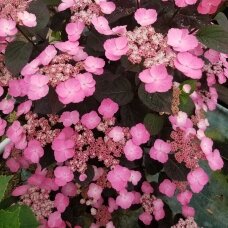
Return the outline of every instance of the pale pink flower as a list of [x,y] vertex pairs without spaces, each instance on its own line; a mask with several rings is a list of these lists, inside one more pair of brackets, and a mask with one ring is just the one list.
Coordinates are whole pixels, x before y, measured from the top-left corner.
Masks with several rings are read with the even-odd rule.
[[200,79],[202,76],[202,69],[204,65],[204,61],[202,59],[195,56],[188,52],[184,52],[182,53],[178,53],[176,58],[174,61],[174,63],[175,67],[185,75],[193,79]]
[[144,124],[140,123],[134,126],[130,129],[130,133],[132,137],[132,142],[136,145],[140,145],[146,143],[147,143],[150,138],[150,134],[149,133],[145,127]]
[[106,40],[104,44],[105,54],[105,55],[109,60],[116,61],[120,59],[122,57],[120,56],[126,55],[126,54],[128,50],[128,41],[126,37],[117,37],[119,38],[114,38]]
[[139,79],[146,84],[145,86],[145,90],[150,93],[161,92],[165,92],[172,88],[172,81],[173,77],[172,76],[168,74],[166,67],[163,65],[155,65],[148,69],[147,69],[143,71],[139,74]]
[[132,182],[133,185],[137,185],[140,180],[141,180],[142,176],[140,172],[138,171],[131,170],[131,175],[129,181]]
[[63,213],[68,206],[69,204],[69,198],[61,193],[57,193],[55,197],[54,204],[55,207],[57,208],[58,212]]
[[140,24],[142,26],[147,26],[153,24],[155,21],[156,23],[157,18],[157,14],[156,10],[152,9],[139,8],[135,13],[134,17],[138,24]]
[[145,181],[142,183],[141,189],[143,193],[149,194],[153,193],[154,190],[149,182]]
[[210,167],[213,171],[221,170],[223,168],[224,164],[223,160],[218,149],[216,149],[211,153],[207,154],[206,157],[208,161],[208,163]]
[[114,11],[116,7],[114,3],[110,1],[111,2],[101,1],[99,3],[100,8],[101,6],[101,11],[105,14],[110,14]]
[[75,4],[75,0],[62,0],[60,5],[58,7],[58,11],[63,11],[71,7]]
[[2,18],[0,20],[0,37],[4,37],[17,35],[16,34],[17,32],[16,23],[15,21],[9,20]]
[[93,181],[95,181],[99,179],[104,173],[104,169],[100,167],[98,169],[97,167],[93,165],[94,173]]
[[95,91],[95,85],[96,83],[91,73],[86,72],[86,73],[76,75],[78,76],[76,77],[79,82],[81,89],[86,97],[93,95],[93,94]]
[[63,227],[64,222],[61,217],[61,213],[57,211],[49,215],[48,220],[48,227],[53,228],[63,228],[64,226]]
[[98,115],[96,111],[91,111],[90,113],[84,114],[81,118],[81,123],[86,127],[89,129],[93,129],[97,127],[101,121],[101,119]]
[[177,200],[182,204],[180,205],[185,205],[189,204],[193,194],[192,193],[191,191],[187,190],[183,191],[185,192],[180,192],[177,196]]
[[111,221],[107,223],[105,227],[106,228],[115,228],[115,227],[112,221]]
[[116,204],[122,208],[122,209],[126,209],[130,208],[133,203],[134,199],[134,194],[132,192],[128,192],[125,190],[123,190],[119,192],[119,196],[117,196],[116,200]]
[[101,16],[98,17],[94,16],[92,20],[92,24],[93,24],[98,33],[105,35],[111,35],[113,33],[110,27],[109,26],[108,20],[105,17]]
[[151,158],[158,161],[162,163],[166,163],[168,160],[168,154],[169,154],[171,150],[171,146],[170,143],[168,143],[160,139],[156,139],[156,140],[153,147],[151,148],[149,153]]
[[205,155],[208,155],[212,153],[213,142],[210,138],[206,137],[203,137],[201,141],[200,146]]
[[212,64],[216,64],[220,59],[220,53],[212,49],[207,50],[204,54],[204,57],[208,59]]
[[189,217],[194,217],[195,215],[195,209],[192,207],[185,205],[183,206],[182,207],[182,213],[186,218]]
[[26,11],[22,11],[24,12],[18,12],[18,14],[17,14],[19,19],[22,21],[22,24],[28,27],[34,27],[38,24],[37,23],[35,14],[30,13]]
[[159,186],[159,191],[169,197],[172,197],[174,194],[176,189],[176,185],[169,180],[170,179],[166,179],[162,181]]
[[96,75],[100,75],[103,74],[104,70],[105,62],[103,59],[91,56],[88,56],[84,62],[84,66],[85,70]]
[[26,194],[28,189],[29,189],[29,185],[22,185],[17,187],[13,190],[12,195],[13,196],[20,196]]
[[49,64],[54,57],[56,56],[57,52],[56,48],[52,45],[48,45],[40,54],[37,58],[39,60],[41,64],[45,66]]
[[200,14],[214,14],[217,10],[219,5],[221,4],[222,0],[202,0],[198,6],[198,8],[197,9]]
[[109,207],[108,206],[108,211],[111,213],[116,210],[118,209],[118,205],[117,205],[115,200],[113,198],[109,197],[108,199],[108,203]]
[[112,129],[108,134],[109,137],[113,139],[112,140],[115,142],[118,142],[124,139],[124,133],[122,127],[116,126],[112,128]]
[[75,184],[72,182],[70,182],[68,183],[61,188],[61,192],[66,196],[72,197],[76,196],[77,192],[77,188]]
[[114,115],[119,109],[119,107],[117,103],[113,101],[109,98],[104,98],[106,99],[103,99],[98,109],[99,114],[100,114],[105,118],[112,118]]
[[167,39],[168,37],[168,42],[167,40],[168,45],[172,46],[175,51],[181,52],[185,52],[193,49],[197,47],[198,45],[198,41],[194,35],[189,34],[189,32],[187,29],[183,29],[171,28],[168,32]]
[[85,60],[88,56],[88,55],[84,50],[84,48],[79,46],[78,50],[76,54],[76,55],[73,56],[73,60],[76,61],[76,62]]
[[23,67],[21,71],[21,75],[25,76],[28,75],[32,75],[36,73],[37,73],[38,69],[39,71],[39,66],[41,63],[40,64],[40,59],[37,58],[35,59],[29,63],[28,63]]
[[66,32],[68,35],[68,40],[74,42],[80,39],[80,37],[85,27],[85,24],[81,21],[77,20],[76,22],[72,23],[68,23],[66,26]]
[[17,109],[17,116],[21,116],[23,114],[27,114],[30,110],[32,106],[32,102],[33,101],[29,100],[27,101],[26,101],[20,104],[19,105]]
[[96,201],[100,199],[101,198],[101,194],[103,190],[102,187],[101,187],[98,185],[94,183],[92,183],[89,185],[89,189],[87,193],[88,197],[89,197],[95,200]]
[[55,178],[55,183],[59,186],[63,186],[69,182],[71,182],[72,181],[74,177],[73,173],[70,169],[70,168],[66,166],[63,166],[55,168],[54,172]]
[[1,136],[5,133],[5,129],[7,125],[7,122],[3,119],[0,117],[0,136]]
[[127,159],[127,160],[132,161],[142,158],[143,152],[140,146],[134,144],[132,140],[128,140],[125,145],[123,150],[125,155]]
[[61,51],[73,56],[77,55],[77,54],[79,50],[79,42],[77,41],[74,42],[70,41],[66,41],[64,42],[58,42],[54,44],[55,47]]
[[125,167],[123,167],[119,165],[116,165],[113,170],[109,171],[109,172],[107,176],[108,181],[111,183],[112,187],[113,188],[117,191],[120,191],[124,189],[127,185],[127,183],[131,175],[131,174],[130,170]]
[[3,95],[4,91],[3,87],[0,85],[0,97]]
[[147,212],[144,212],[139,215],[139,220],[140,220],[146,225],[150,225],[151,222],[153,218],[151,214]]
[[62,122],[65,127],[69,127],[74,124],[74,125],[78,123],[79,121],[79,113],[78,111],[74,111],[70,112],[66,111],[65,113],[64,111],[60,117],[59,122]]
[[198,1],[196,0],[175,0],[175,3],[177,6],[183,8],[181,7],[185,7],[189,5],[193,5]]
[[40,142],[36,140],[30,140],[28,143],[26,150],[25,148],[23,155],[24,153],[25,158],[33,163],[39,163],[40,158],[44,155],[44,151],[42,147]]
[[24,133],[24,130],[19,121],[14,121],[13,123],[8,129],[6,133],[7,137],[12,141],[10,142],[16,143],[20,141]]
[[194,170],[188,173],[187,178],[188,181],[190,185],[191,190],[195,193],[199,193],[204,187],[208,182],[209,180],[207,173],[201,168],[199,167]]
[[14,106],[15,100],[12,98],[8,99],[4,99],[0,101],[0,112],[1,110],[3,114],[8,114],[12,112],[14,108]]

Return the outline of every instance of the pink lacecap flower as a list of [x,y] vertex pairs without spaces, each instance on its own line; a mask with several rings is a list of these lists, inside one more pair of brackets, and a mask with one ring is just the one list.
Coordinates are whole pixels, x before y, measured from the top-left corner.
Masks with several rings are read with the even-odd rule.
[[144,212],[139,215],[139,220],[140,220],[146,225],[150,225],[151,222],[153,218],[151,214],[147,212]]
[[177,196],[177,200],[182,204],[180,205],[185,205],[189,204],[193,194],[192,193],[191,191],[187,190],[183,191],[185,192],[180,192]]
[[168,74],[166,67],[163,65],[155,65],[148,69],[147,69],[143,71],[139,74],[139,79],[146,84],[145,86],[145,90],[150,93],[161,92],[165,92],[172,88],[172,81],[173,77],[172,76]]
[[176,59],[174,60],[174,64],[177,69],[187,76],[193,79],[200,79],[202,76],[202,69],[204,65],[204,61],[202,59],[195,56],[188,52],[184,52],[182,53],[178,53]]
[[168,154],[170,153],[171,149],[171,145],[168,143],[160,139],[156,139],[156,140],[153,147],[151,148],[149,153],[151,158],[158,161],[162,163],[166,163],[168,160]]
[[74,147],[75,145],[75,141],[72,139],[71,138],[73,135],[73,128],[72,130],[69,126],[68,128],[64,128],[60,134],[54,139],[52,144],[52,148],[54,151],[55,160],[58,162],[63,162],[73,157],[75,153]]
[[175,0],[175,3],[177,6],[183,8],[181,7],[185,7],[189,5],[193,5],[198,1],[196,0]]
[[223,168],[224,164],[223,160],[218,149],[216,149],[211,153],[207,154],[206,157],[208,161],[208,163],[210,167],[213,171],[221,170]]
[[126,168],[119,165],[116,165],[113,170],[109,171],[108,175],[107,176],[108,181],[110,182],[112,186],[116,191],[120,191],[124,189],[127,185],[127,183],[130,178],[131,174],[130,170]]
[[186,29],[181,29],[171,28],[168,32],[167,39],[168,37],[168,42],[167,40],[168,45],[172,46],[175,51],[181,52],[185,52],[193,49],[197,47],[198,45],[198,41],[194,35],[190,35],[188,30]]
[[39,59],[40,63],[45,66],[49,64],[54,57],[56,56],[57,52],[56,48],[52,45],[48,45],[45,49],[45,50],[41,52],[39,56],[36,58]]
[[33,101],[29,100],[27,101],[26,101],[20,104],[19,105],[17,109],[17,116],[19,116],[23,114],[27,114],[30,110],[32,106],[32,102]]
[[54,172],[55,178],[55,183],[59,186],[63,186],[69,182],[71,182],[72,181],[74,177],[73,173],[70,169],[70,168],[66,166],[63,166],[55,168]]
[[126,54],[128,50],[128,42],[127,38],[123,36],[123,37],[109,39],[105,41],[104,46],[105,51],[105,55],[109,60],[116,61],[120,59],[121,57],[122,56]]
[[56,91],[58,95],[59,100],[64,104],[74,103],[78,103],[84,100],[85,96],[85,93],[82,91],[79,80],[75,78],[71,78],[67,80],[58,84],[57,88],[56,86]]
[[154,210],[153,211],[154,217],[156,221],[158,221],[164,218],[165,216],[165,212],[163,208],[164,206],[164,204],[161,199],[157,199],[153,201]]
[[23,83],[24,83],[23,79],[12,79],[14,80],[10,80],[9,83],[8,91],[9,95],[13,96],[14,97],[25,96],[26,94],[24,90]]
[[17,14],[19,19],[22,21],[23,25],[27,26],[28,27],[35,27],[37,24],[36,18],[35,14],[30,13],[26,11],[22,11],[24,12],[18,12],[18,14]]
[[78,123],[79,119],[79,113],[78,111],[74,111],[70,112],[66,111],[65,113],[64,111],[60,117],[59,122],[62,122],[65,127],[69,127],[74,124],[74,125]]
[[149,182],[145,181],[142,183],[141,189],[143,193],[149,194],[153,193],[154,190]]
[[6,165],[10,170],[11,172],[15,173],[20,169],[20,165],[18,161],[13,158],[11,158],[6,161]]
[[101,11],[105,14],[110,14],[114,11],[116,7],[114,3],[113,2],[99,1],[99,3],[98,3],[101,8]]
[[220,59],[220,53],[212,49],[207,50],[204,54],[205,59],[206,58],[213,64],[217,63]]
[[3,112],[1,113],[7,114],[11,113],[13,111],[14,107],[15,100],[12,98],[8,99],[4,99],[0,101],[0,110]]
[[29,185],[22,185],[17,187],[13,190],[12,195],[13,196],[20,196],[26,194],[28,189],[29,189]]
[[150,135],[146,128],[145,128],[144,124],[140,123],[134,126],[130,129],[130,133],[132,137],[132,142],[136,145],[140,145],[146,143],[150,139]]
[[129,181],[132,182],[133,185],[137,185],[140,180],[141,180],[142,176],[140,172],[138,171],[131,170],[131,175]]
[[0,85],[0,97],[3,95],[4,91],[3,87]]
[[69,204],[69,198],[61,193],[57,193],[55,197],[54,204],[55,207],[57,208],[58,212],[63,213],[68,206]]
[[10,142],[5,146],[3,154],[3,158],[6,159],[10,156],[11,152],[14,147],[14,143],[12,142]]
[[126,209],[130,208],[133,203],[134,199],[134,194],[132,192],[128,192],[125,190],[123,190],[119,192],[119,196],[117,196],[116,200],[116,204],[122,208],[122,209]]
[[81,118],[81,123],[89,129],[93,129],[97,127],[101,120],[101,119],[98,115],[96,111],[91,111],[90,113],[84,114]]
[[17,33],[16,22],[12,20],[9,20],[2,18],[0,20],[0,37],[14,36]]
[[79,46],[79,42],[77,41],[74,42],[70,41],[67,41],[63,42],[58,42],[54,44],[56,48],[63,52],[69,53],[68,54],[73,56],[77,55],[78,52],[80,48]]
[[113,101],[109,98],[104,98],[106,99],[103,99],[98,109],[99,114],[100,114],[105,118],[112,118],[114,115],[119,109],[119,107],[117,103]]
[[25,158],[33,163],[39,163],[40,158],[44,155],[44,151],[42,147],[40,142],[36,140],[30,140],[28,143],[27,147],[24,151],[24,154]]
[[124,139],[124,133],[122,127],[116,126],[112,128],[112,129],[108,134],[109,137],[113,139],[112,140],[115,142],[118,142]]
[[115,227],[112,221],[111,221],[106,224],[106,228],[115,228]]
[[76,76],[81,88],[81,91],[85,94],[83,95],[87,97],[92,95],[95,91],[95,85],[96,83],[91,73],[85,72],[87,73],[79,74]]
[[64,222],[61,217],[61,213],[57,211],[49,215],[48,220],[48,227],[53,228],[63,228],[64,226],[63,227]]
[[40,59],[37,58],[35,59],[29,63],[28,63],[23,67],[21,71],[21,75],[25,76],[28,75],[32,75],[36,73],[37,73],[38,69],[39,71],[39,66],[41,63],[40,64]]
[[98,17],[94,16],[92,20],[92,24],[93,24],[98,33],[105,35],[109,35],[113,34],[113,32],[109,26],[108,20],[105,17],[101,16]]
[[1,136],[5,133],[5,129],[7,125],[7,122],[3,119],[0,117],[0,136]]
[[29,99],[32,100],[38,100],[44,97],[48,94],[49,88],[48,84],[49,80],[48,76],[43,75],[39,74],[35,74],[33,75],[32,75],[26,79],[28,84],[28,89],[27,94]]
[[197,9],[200,14],[214,14],[217,10],[219,5],[221,4],[222,0],[202,0],[198,6],[198,8]]
[[71,7],[75,4],[75,1],[73,0],[62,0],[61,4],[58,6],[58,11],[63,11]]
[[152,9],[139,8],[135,13],[134,17],[138,24],[140,24],[142,26],[147,26],[153,24],[155,21],[156,23],[157,18],[157,14],[156,10]]
[[61,192],[66,196],[73,197],[77,194],[77,189],[76,185],[72,182],[70,182],[68,183],[61,188]]
[[108,202],[109,208],[108,206],[108,211],[111,213],[116,210],[118,209],[118,205],[117,205],[115,200],[113,198],[109,197]]
[[194,217],[195,216],[195,212],[194,208],[186,205],[182,206],[182,213],[186,218],[189,217]]
[[89,189],[87,193],[88,196],[96,201],[100,199],[101,198],[101,194],[103,190],[102,187],[101,187],[98,185],[94,183],[92,183],[89,185]]
[[208,155],[212,153],[213,142],[210,138],[206,137],[203,137],[201,141],[200,146],[205,155]]
[[142,197],[140,193],[136,191],[132,191],[132,192],[134,195],[134,199],[133,204],[140,204],[141,202],[141,197]]
[[100,167],[98,168],[95,166],[93,166],[94,171],[94,175],[93,180],[94,181],[98,180],[104,173],[104,169]]
[[86,59],[88,55],[84,50],[84,48],[79,46],[78,50],[76,54],[76,55],[73,56],[73,60],[77,62],[80,61],[82,61]]
[[91,56],[88,56],[84,62],[84,66],[85,70],[96,75],[100,75],[103,74],[104,70],[103,68],[105,65],[105,61],[103,59]]
[[66,32],[68,35],[68,40],[74,42],[78,40],[79,40],[80,37],[85,27],[85,24],[81,21],[77,20],[76,22],[72,23],[68,23],[66,26]]
[[165,179],[159,186],[159,191],[169,197],[172,197],[174,194],[176,189],[176,185],[169,180],[170,179]]
[[199,193],[204,187],[208,182],[209,180],[207,173],[201,168],[199,167],[197,168],[189,173],[188,172],[187,179],[190,185],[191,190],[195,193]]
[[142,158],[143,152],[140,146],[134,144],[132,140],[128,140],[125,145],[123,150],[126,157],[129,161],[132,161]]

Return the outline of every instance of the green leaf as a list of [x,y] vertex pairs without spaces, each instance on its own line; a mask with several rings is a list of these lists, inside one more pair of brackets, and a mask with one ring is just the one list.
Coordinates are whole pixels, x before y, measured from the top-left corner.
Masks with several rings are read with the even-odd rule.
[[121,76],[113,80],[109,77],[105,77],[107,76],[105,74],[97,79],[95,97],[100,103],[104,98],[109,98],[116,102],[120,105],[125,105],[129,103],[133,98],[134,95],[132,91],[132,87],[130,82],[129,81],[126,77],[121,77]]
[[[196,80],[186,80],[180,84],[180,89],[183,90],[183,86],[186,85],[190,85],[191,87],[190,93],[188,94],[191,94],[196,90],[197,82]],[[186,93],[184,91],[181,92]]]
[[202,28],[197,32],[197,36],[200,42],[209,48],[213,49],[220,52],[228,54],[228,31],[224,30],[224,29],[222,26],[218,25],[210,25]]
[[[4,210],[0,210],[0,228],[20,228],[19,215],[20,210],[18,207],[18,209],[12,212]],[[27,228],[29,228],[28,226]]]
[[19,74],[21,70],[29,60],[30,57],[33,49],[33,47],[31,43],[27,43],[22,41],[16,41],[9,43],[7,46],[5,54],[5,63],[8,70],[15,76]]
[[138,95],[140,99],[143,103],[145,105],[151,110],[158,112],[164,112],[171,113],[171,106],[172,96],[172,92],[170,91],[163,93],[149,93],[145,91],[143,84],[141,84],[138,91]]
[[54,6],[55,5],[59,5],[61,2],[61,0],[43,0],[43,2],[47,5]]
[[150,132],[151,135],[157,135],[162,129],[164,125],[164,116],[157,115],[157,114],[148,113],[145,117],[144,120],[144,124],[149,132]]
[[43,0],[35,0],[30,3],[28,8],[28,12],[32,13],[36,15],[37,25],[37,26],[33,28],[29,28],[33,31],[38,31],[42,29],[47,26],[48,22],[49,22],[50,16],[49,11],[46,4],[45,4]]
[[2,176],[1,174],[0,179],[0,201],[2,200],[6,191],[7,187],[9,183],[9,182],[13,176]]
[[125,71],[137,72],[137,74],[140,70],[140,66],[138,64],[134,64],[130,62],[126,56],[123,56],[121,59],[121,65],[124,67]]
[[218,84],[216,85],[215,86],[215,87],[218,93],[219,99],[219,100],[223,102],[227,105],[228,105],[228,88],[223,85]]
[[218,24],[223,27],[224,30],[228,31],[228,22],[227,18],[225,14],[221,12],[219,12],[214,19],[217,20]]
[[184,93],[183,95],[183,92],[180,96],[180,102],[179,109],[184,112],[185,112],[189,115],[191,115],[193,112],[195,108],[195,106],[192,100],[189,96],[189,95]]

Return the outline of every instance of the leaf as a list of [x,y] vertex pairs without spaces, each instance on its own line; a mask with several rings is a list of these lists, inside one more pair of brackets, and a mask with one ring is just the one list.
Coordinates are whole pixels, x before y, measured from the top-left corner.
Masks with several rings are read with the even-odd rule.
[[47,5],[54,6],[55,5],[59,5],[61,2],[61,0],[43,0],[43,2]]
[[50,27],[51,30],[57,32],[57,31],[61,31],[65,30],[66,25],[69,21],[71,16],[71,13],[69,9],[67,10],[63,10],[65,11],[58,12],[51,18]]
[[209,48],[213,49],[222,53],[228,54],[228,31],[225,31],[222,26],[218,25],[210,25],[202,28],[197,32],[197,36],[200,42]]
[[134,64],[130,62],[126,56],[123,56],[121,59],[121,65],[124,67],[125,71],[138,72],[140,71],[140,66],[138,64]]
[[55,88],[49,87],[49,91],[48,95],[41,99],[34,102],[34,111],[35,113],[44,114],[55,114],[61,110],[64,106],[59,100],[57,95],[54,89]]
[[209,122],[210,126],[207,128],[206,135],[214,140],[216,140],[220,142],[226,142],[224,141],[228,140],[228,124],[227,126],[228,118],[228,109],[227,109],[220,105],[217,105],[217,109],[216,110],[211,112],[207,112],[207,118]]
[[46,4],[45,4],[43,0],[35,0],[30,3],[27,11],[30,13],[31,13],[35,14],[37,22],[37,26],[33,28],[29,28],[33,31],[38,31],[42,29],[47,26],[48,22],[49,22],[50,16],[49,11]]
[[20,212],[19,207],[18,209],[12,212],[11,212],[4,210],[0,210],[0,228],[20,228],[19,217],[19,210]]
[[129,103],[133,98],[134,95],[132,91],[132,87],[131,84],[126,77],[119,77],[113,80],[112,80],[104,75],[100,77],[99,77],[97,81],[96,86],[95,98],[100,102],[105,98],[109,98],[116,102],[120,105],[125,105]]
[[183,91],[180,96],[180,102],[179,109],[184,112],[185,112],[189,115],[191,115],[193,112],[195,108],[195,106],[192,100],[189,96],[188,94],[183,94]]
[[96,52],[103,52],[104,50],[103,46],[104,42],[106,39],[107,38],[103,35],[102,35],[95,31],[90,31],[88,34],[86,45],[87,50],[88,48],[91,49]]
[[157,135],[162,129],[164,125],[164,117],[156,114],[149,113],[145,116],[144,120],[144,124],[149,132],[150,132],[151,135]]
[[222,85],[218,84],[216,85],[215,86],[215,87],[218,93],[219,99],[221,101],[227,105],[228,105],[228,88]]
[[0,178],[0,201],[2,200],[7,189],[7,187],[9,183],[9,182],[12,178],[14,176],[10,175],[12,176],[5,176],[1,175]]
[[22,41],[16,41],[9,43],[7,46],[5,54],[5,63],[8,70],[15,76],[19,74],[21,70],[29,60],[30,57],[32,52],[33,47],[31,43],[27,43]]
[[170,91],[163,93],[147,93],[144,88],[143,84],[141,84],[139,88],[138,93],[140,99],[143,103],[145,105],[151,110],[158,112],[166,112],[171,113],[171,106],[172,96],[172,92]]
[[224,30],[228,31],[228,22],[227,18],[225,14],[221,12],[219,12],[214,19],[217,20],[218,24],[223,27]]

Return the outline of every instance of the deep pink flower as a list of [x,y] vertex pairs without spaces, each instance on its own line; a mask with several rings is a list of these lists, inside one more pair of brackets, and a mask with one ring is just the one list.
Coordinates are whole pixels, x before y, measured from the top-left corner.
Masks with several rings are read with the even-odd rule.
[[49,64],[54,57],[56,56],[57,52],[56,48],[52,45],[48,45],[40,54],[37,58],[38,60],[39,58],[40,63],[45,66]]
[[96,83],[91,73],[85,72],[87,73],[79,74],[78,74],[76,78],[77,78],[80,84],[81,89],[86,97],[93,95],[93,94],[95,91],[95,85]]
[[104,98],[106,99],[103,99],[98,109],[99,114],[100,114],[105,118],[112,118],[114,115],[119,109],[119,107],[117,103],[113,101],[109,98]]
[[69,127],[74,124],[74,125],[78,123],[79,121],[79,113],[78,111],[74,111],[70,112],[66,111],[65,113],[64,111],[60,117],[59,122],[62,122],[65,127]]
[[55,168],[54,172],[55,178],[55,183],[59,186],[63,186],[69,182],[71,182],[72,181],[74,177],[73,173],[70,169],[69,167],[65,166],[61,166],[56,168]]
[[132,137],[132,142],[136,145],[140,145],[146,143],[150,139],[150,135],[146,128],[145,128],[144,124],[140,123],[134,126],[130,129],[130,133]]
[[108,134],[109,137],[113,139],[112,140],[115,142],[118,142],[124,139],[124,133],[122,127],[115,126],[115,127],[112,128],[112,129]]
[[79,21],[77,21],[73,23],[68,23],[66,26],[66,32],[68,35],[68,40],[74,42],[78,40],[79,40],[80,37],[85,27],[85,24],[81,21],[77,20]]
[[159,187],[159,191],[169,197],[172,197],[174,194],[176,189],[176,185],[169,180],[170,179],[164,179],[166,180],[162,180],[164,181],[160,183]]
[[24,154],[25,158],[33,163],[39,163],[40,158],[44,155],[44,151],[42,147],[40,142],[36,140],[30,140],[28,143],[27,147],[24,151]]
[[14,36],[17,32],[16,23],[15,21],[9,20],[2,18],[0,20],[0,37]]
[[173,77],[172,76],[168,74],[166,67],[163,65],[155,65],[148,69],[147,69],[143,71],[139,74],[139,79],[146,84],[145,86],[145,90],[150,93],[161,92],[165,92],[172,88],[172,81]]
[[198,1],[196,0],[175,0],[175,4],[179,7],[185,7],[189,5],[193,5]]
[[13,111],[14,107],[15,100],[12,98],[8,99],[4,99],[0,101],[0,110],[3,112],[1,113],[7,114],[11,113]]
[[109,197],[108,199],[108,203],[109,207],[108,206],[108,211],[111,213],[116,210],[118,209],[118,205],[117,205],[115,200],[113,198]]
[[129,181],[132,182],[133,185],[137,185],[140,180],[141,180],[142,176],[140,172],[138,171],[131,170],[131,175]]
[[101,198],[101,194],[103,190],[102,187],[101,187],[98,185],[94,183],[92,183],[89,185],[89,189],[87,193],[88,197],[89,197],[95,200],[96,201],[100,199]]
[[185,52],[193,49],[197,47],[198,45],[198,41],[194,35],[189,34],[189,32],[187,29],[183,29],[171,28],[168,32],[167,39],[168,37],[168,42],[167,40],[168,45],[172,46],[175,51],[181,52]]
[[204,14],[214,14],[217,10],[219,5],[221,4],[222,0],[202,0],[198,6],[197,10],[198,10],[199,13]]
[[70,182],[68,183],[61,188],[61,192],[66,196],[73,197],[77,194],[77,189],[76,185],[72,182]]
[[7,125],[7,122],[3,119],[0,117],[0,136],[1,136],[5,133],[5,129]]
[[160,139],[156,139],[156,140],[153,147],[151,148],[149,153],[151,158],[158,161],[162,163],[166,163],[168,160],[168,154],[169,154],[171,150],[171,146],[170,143],[168,143]]
[[151,214],[147,212],[144,212],[139,215],[139,220],[140,220],[146,225],[150,225],[151,222],[153,218]]
[[154,190],[149,182],[145,181],[142,183],[141,189],[143,193],[149,194],[153,193]]
[[23,114],[27,114],[30,110],[32,106],[32,102],[33,101],[29,100],[27,101],[26,101],[20,104],[19,105],[17,109],[17,116],[19,116]]
[[97,112],[93,111],[89,112],[91,113],[84,114],[81,118],[81,123],[86,127],[89,129],[93,129],[97,127],[101,120],[102,119],[98,116]]
[[103,74],[104,70],[103,68],[105,65],[105,61],[103,59],[91,56],[88,56],[84,62],[84,64],[85,70],[96,75],[100,75]]
[[126,209],[130,208],[133,203],[134,199],[134,194],[131,192],[127,192],[126,190],[122,190],[121,192],[120,190],[119,196],[117,196],[116,200],[116,204],[122,208],[122,209]]
[[12,195],[13,196],[20,196],[26,194],[28,189],[29,189],[29,185],[22,185],[17,187],[13,190]]
[[195,212],[194,208],[186,205],[182,206],[182,213],[186,218],[189,217],[194,217],[195,216]]
[[218,149],[215,149],[214,151],[206,155],[206,157],[208,161],[208,163],[210,167],[213,171],[221,170],[223,168],[224,164],[223,160]]
[[200,146],[205,155],[208,155],[212,153],[212,151],[213,141],[211,139],[207,137],[203,137],[201,141]]
[[28,27],[35,27],[37,24],[36,18],[35,14],[30,13],[26,11],[22,11],[24,12],[18,12],[18,14],[17,14],[19,19],[22,21],[23,25],[27,26]]
[[3,87],[0,85],[0,97],[3,95],[4,91]]
[[193,194],[192,193],[191,191],[187,190],[183,191],[185,192],[180,192],[177,196],[177,200],[182,204],[180,205],[185,205],[189,204]]
[[182,53],[178,53],[176,59],[174,60],[174,64],[177,69],[187,76],[193,79],[200,79],[202,76],[202,69],[204,65],[204,61],[202,59],[195,56],[188,52],[184,52]]
[[35,59],[29,63],[28,63],[23,67],[21,71],[21,75],[25,76],[28,75],[32,75],[36,73],[37,73],[38,69],[39,71],[39,66],[41,63],[40,64],[40,59],[37,58]]
[[129,161],[132,161],[142,158],[143,152],[141,148],[142,147],[138,147],[140,146],[134,144],[132,140],[128,140],[125,145],[123,151],[124,149],[124,153],[126,157]]
[[58,212],[63,213],[68,206],[69,204],[69,198],[61,193],[57,193],[55,197],[54,204],[55,207],[57,208]]
[[57,211],[49,215],[48,220],[48,227],[53,228],[62,228],[66,226],[63,226],[64,222],[61,217],[61,213]]
[[204,54],[204,57],[208,59],[212,64],[216,64],[220,59],[220,53],[212,49],[207,50]]
[[20,170],[20,165],[18,161],[16,159],[12,158],[11,158],[6,161],[6,165],[10,170],[13,174],[14,173],[18,172],[19,168]]
[[140,24],[142,26],[147,26],[153,24],[155,21],[156,23],[157,18],[157,14],[156,10],[152,9],[139,8],[135,13],[134,17],[138,24]]

